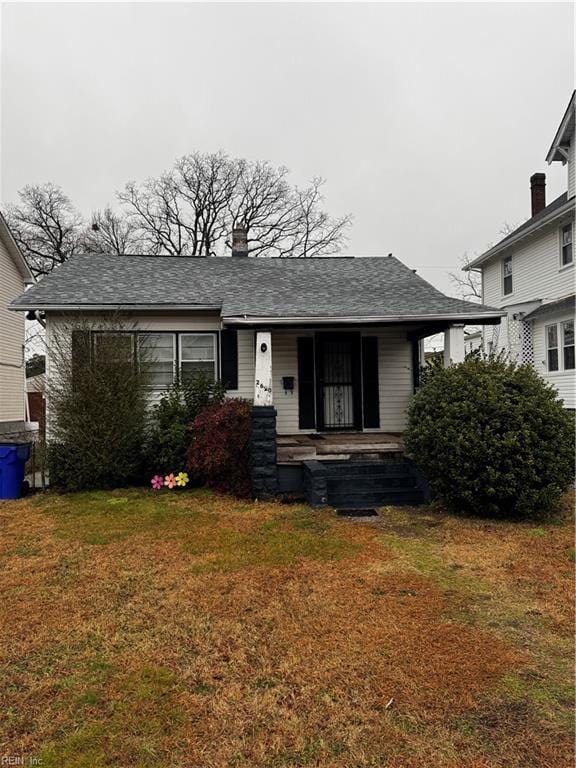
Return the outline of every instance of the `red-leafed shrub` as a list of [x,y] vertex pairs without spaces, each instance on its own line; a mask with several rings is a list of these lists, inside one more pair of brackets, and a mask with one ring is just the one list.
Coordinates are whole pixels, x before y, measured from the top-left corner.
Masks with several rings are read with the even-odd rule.
[[250,497],[251,489],[249,469],[250,402],[238,399],[230,399],[223,402],[209,405],[194,420],[191,427],[192,441],[187,454],[187,465],[195,480],[217,491],[241,497]]

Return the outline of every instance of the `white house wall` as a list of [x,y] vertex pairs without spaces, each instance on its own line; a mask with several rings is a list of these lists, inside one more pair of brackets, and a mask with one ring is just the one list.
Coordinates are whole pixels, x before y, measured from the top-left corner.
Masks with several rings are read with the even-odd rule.
[[[393,432],[402,431],[406,423],[406,412],[413,390],[411,345],[407,338],[407,329],[401,327],[360,330],[363,335],[378,336],[380,385],[379,389],[380,407],[380,430]],[[278,410],[277,429],[280,434],[299,433],[298,418],[298,380],[297,337],[313,335],[313,331],[297,331],[275,331],[272,335],[272,366],[274,407]],[[216,315],[201,316],[151,313],[131,317],[142,331],[219,331],[221,319]],[[250,330],[238,330],[238,389],[227,392],[229,396],[253,400],[255,363],[254,332]],[[51,314],[48,318],[48,347],[57,335],[61,335],[70,322],[66,316]],[[283,392],[282,383],[283,376],[294,376],[295,388],[293,393]],[[54,376],[48,350],[48,378]]]
[[573,138],[569,147],[567,168],[568,182],[568,197],[570,198],[575,196],[576,192],[576,158],[575,153],[576,143]]
[[[378,337],[380,385],[379,389],[380,431],[402,432],[406,425],[406,412],[413,390],[411,345],[407,338],[407,328],[395,327],[393,328],[362,329],[362,335]],[[312,331],[279,331],[272,334],[272,366],[274,406],[277,410],[277,430],[279,434],[293,434],[299,432],[298,417],[298,387],[297,338],[302,336],[313,335]],[[293,393],[283,391],[281,381],[283,376],[295,376],[295,387]]]
[[24,292],[24,283],[21,275],[1,240],[0,241],[0,424],[7,422],[21,422],[25,420],[25,401],[24,397],[25,379],[25,370],[23,364],[23,349],[25,334],[25,323],[24,314],[11,312],[6,307],[16,297]]
[[[545,327],[548,325],[574,319],[574,316],[569,313],[554,315],[548,315],[543,318],[533,321],[533,332],[534,366],[540,375],[557,389],[559,397],[563,400],[565,408],[576,409],[575,370],[549,372],[547,366],[547,357]],[[563,368],[563,351],[561,345],[559,351],[560,364]]]
[[527,239],[525,243],[507,252],[513,256],[513,294],[504,296],[503,292],[502,277],[502,258],[497,257],[483,269],[483,303],[500,308],[536,299],[546,302],[566,296],[574,291],[574,265],[560,268],[560,227],[554,228]]

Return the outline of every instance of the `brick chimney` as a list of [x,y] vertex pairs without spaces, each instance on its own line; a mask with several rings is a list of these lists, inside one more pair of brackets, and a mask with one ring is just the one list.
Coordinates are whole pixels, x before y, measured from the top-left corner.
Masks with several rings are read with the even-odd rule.
[[243,223],[234,227],[232,231],[232,257],[247,257],[248,255],[247,227]]
[[544,173],[535,173],[530,177],[531,191],[531,215],[534,216],[546,207],[546,177]]

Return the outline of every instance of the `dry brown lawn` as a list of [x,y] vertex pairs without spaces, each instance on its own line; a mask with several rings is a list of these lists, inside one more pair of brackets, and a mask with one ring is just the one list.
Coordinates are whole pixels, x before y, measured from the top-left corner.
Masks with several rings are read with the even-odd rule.
[[189,766],[194,768],[314,766],[325,768],[567,768],[573,764],[572,733],[573,528],[568,511],[550,523],[493,522],[456,518],[427,509],[385,508],[376,522],[358,522],[299,506],[244,503],[207,494],[126,490],[108,493],[40,496],[0,505],[1,715],[0,755],[40,760],[43,768]]

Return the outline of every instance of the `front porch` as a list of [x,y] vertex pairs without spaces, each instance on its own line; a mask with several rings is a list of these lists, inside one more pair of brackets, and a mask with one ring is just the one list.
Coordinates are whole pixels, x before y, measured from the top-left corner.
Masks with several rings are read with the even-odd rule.
[[295,465],[300,464],[304,461],[341,461],[366,459],[399,458],[404,454],[404,448],[400,433],[378,432],[335,432],[322,434],[315,433],[309,434],[278,435],[276,439],[277,451],[277,464],[282,465]]
[[[255,331],[254,406],[252,413],[251,464],[253,492],[257,498],[280,496],[304,499],[313,506],[331,505],[340,510],[374,509],[389,504],[413,504],[425,502],[429,496],[426,480],[405,453],[402,436],[411,397],[417,385],[420,367],[424,362],[423,338],[439,327],[424,323],[418,326],[403,323],[380,326],[329,328],[279,328]],[[463,325],[445,327],[445,365],[464,358]]]

